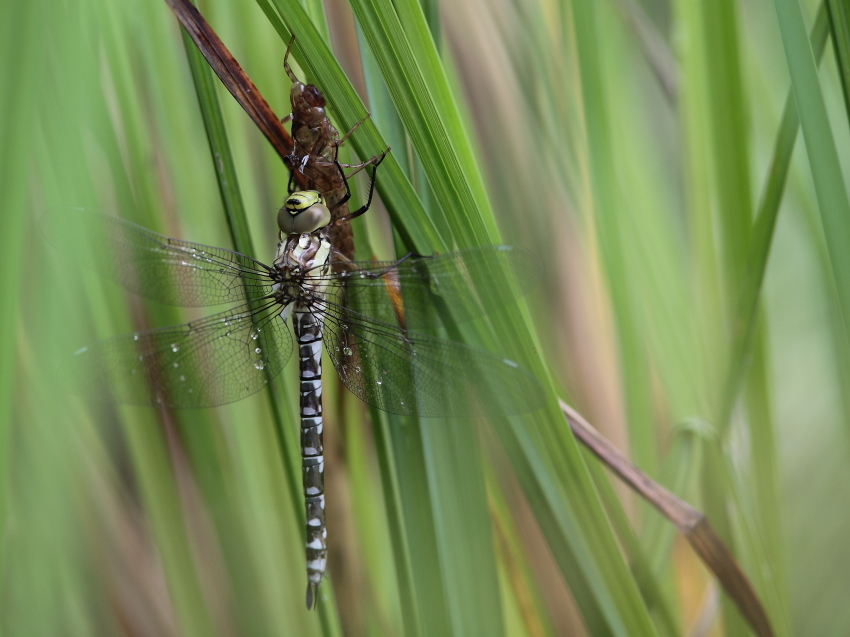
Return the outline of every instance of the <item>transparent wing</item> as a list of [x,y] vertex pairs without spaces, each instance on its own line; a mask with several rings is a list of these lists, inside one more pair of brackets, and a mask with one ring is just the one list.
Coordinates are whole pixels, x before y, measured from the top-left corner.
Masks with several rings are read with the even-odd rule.
[[268,301],[243,306],[186,324],[139,332],[101,341],[79,351],[75,354],[71,371],[80,378],[87,394],[107,402],[162,405],[174,408],[195,408],[216,406],[239,400],[261,389],[280,372],[291,354],[293,341],[290,327],[279,316],[281,305]]
[[166,237],[119,218],[84,209],[65,208],[47,211],[42,221],[42,228],[52,244],[70,259],[82,262],[91,258],[95,267],[130,291],[165,304],[188,307],[210,306],[266,296],[271,290],[269,267],[240,253]]
[[[400,321],[408,327],[413,327],[417,318],[428,315],[442,304],[448,308],[455,320],[468,320],[507,305],[519,295],[524,294],[538,285],[542,274],[542,265],[535,256],[524,250],[510,246],[499,245],[473,248],[431,257],[410,257],[397,262],[354,262],[335,264],[336,272],[330,276],[334,284],[345,290],[337,296],[359,312],[382,321]],[[403,316],[399,303],[403,299]]]
[[543,405],[546,396],[536,378],[514,362],[466,345],[404,330],[393,325],[377,321],[336,303],[326,301],[315,306],[325,314],[324,326],[326,349],[345,386],[367,404],[391,413],[427,417],[453,417],[483,412],[493,414],[512,414],[533,411]]

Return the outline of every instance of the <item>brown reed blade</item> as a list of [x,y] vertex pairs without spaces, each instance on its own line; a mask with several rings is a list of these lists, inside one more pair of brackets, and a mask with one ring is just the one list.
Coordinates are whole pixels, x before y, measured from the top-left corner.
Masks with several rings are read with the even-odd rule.
[[[218,77],[268,140],[289,169],[293,169],[289,155],[293,147],[293,140],[271,108],[253,83],[208,23],[189,0],[166,0],[166,2]],[[301,189],[307,187],[303,175],[295,171],[295,179]]]
[[606,466],[626,484],[651,504],[680,531],[706,566],[714,573],[721,585],[759,637],[773,637],[773,632],[767,615],[750,582],[730,552],[713,529],[704,514],[673,494],[641,471],[594,428],[577,412],[564,402],[559,400],[559,404],[576,438],[601,460]]

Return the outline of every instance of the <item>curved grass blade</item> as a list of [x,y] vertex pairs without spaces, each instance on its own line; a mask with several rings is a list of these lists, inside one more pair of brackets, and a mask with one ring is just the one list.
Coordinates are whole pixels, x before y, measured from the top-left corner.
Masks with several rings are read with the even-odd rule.
[[[771,160],[768,177],[757,213],[747,256],[744,279],[741,284],[739,298],[733,322],[733,340],[730,347],[731,357],[725,376],[724,394],[721,398],[719,420],[724,426],[728,421],[738,394],[744,363],[749,354],[750,342],[756,322],[756,313],[781,201],[800,123],[797,105],[792,88],[787,97]],[[819,62],[824,51],[828,34],[828,22],[825,4],[821,4],[810,36],[812,48]]]
[[[826,8],[829,18],[829,26],[832,37],[833,46],[843,93],[846,115],[850,119],[850,14],[845,3],[834,0],[823,0],[817,21],[820,22],[820,13]],[[820,59],[817,47],[813,45],[816,59]]]
[[591,451],[624,482],[649,502],[682,533],[705,564],[715,575],[759,637],[773,637],[773,632],[767,615],[752,586],[732,555],[715,532],[704,515],[654,481],[636,467],[608,441],[603,437],[577,412],[561,400],[560,405],[571,429],[587,448]]
[[824,98],[819,82],[814,54],[806,32],[800,7],[796,0],[774,0],[795,96],[826,239],[832,269],[836,282],[836,289],[848,339],[850,338],[850,254],[845,247],[850,244],[850,207],[834,140],[828,120]]

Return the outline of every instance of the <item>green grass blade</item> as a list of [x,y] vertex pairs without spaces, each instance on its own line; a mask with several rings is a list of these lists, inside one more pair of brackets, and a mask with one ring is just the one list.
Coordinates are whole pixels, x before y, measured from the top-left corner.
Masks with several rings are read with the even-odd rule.
[[[824,4],[829,16],[829,27],[832,38],[833,48],[838,66],[838,71],[843,93],[845,107],[848,117],[850,117],[850,13],[845,3],[835,0],[825,0]],[[815,57],[819,59],[816,46],[813,46]],[[819,14],[818,22],[822,21]]]
[[[0,159],[0,186],[7,197],[4,230],[0,239],[0,297],[7,300],[0,312],[0,468],[0,525],[5,528],[7,517],[11,427],[14,412],[15,364],[15,338],[19,316],[19,298],[22,282],[21,273],[24,255],[28,197],[27,183],[30,177],[33,151],[31,144],[37,124],[37,106],[40,100],[40,84],[37,78],[42,75],[44,69],[43,52],[37,40],[40,22],[46,17],[37,11],[30,11],[21,5],[9,4],[4,7],[9,10],[0,28],[0,50],[6,60],[20,56],[21,63],[5,65],[0,71],[0,102],[0,134],[5,150]],[[5,549],[0,554],[0,564],[4,563]]]
[[[745,256],[750,242],[752,219],[752,205],[750,192],[749,149],[747,142],[747,116],[744,100],[738,36],[739,25],[734,3],[726,0],[703,5],[704,22],[704,42],[710,46],[705,56],[707,85],[711,97],[710,101],[713,177],[720,233],[721,298],[737,298],[745,265]],[[735,553],[734,536],[727,515],[725,487],[721,478],[722,473],[711,473],[718,470],[718,462],[706,462],[702,489],[706,502],[706,513],[727,546]],[[723,600],[724,629],[731,635],[746,635],[744,620],[725,594]],[[711,460],[719,457],[709,450],[707,458]],[[727,423],[719,421],[718,426],[722,432]],[[721,41],[723,46],[713,46]]]
[[748,249],[752,220],[752,206],[750,192],[749,157],[746,132],[747,126],[742,80],[741,62],[737,35],[739,27],[734,3],[726,0],[703,5],[705,42],[708,46],[706,76],[711,97],[712,157],[714,167],[717,202],[721,232],[722,270],[724,277],[725,294],[735,297],[744,269],[744,257]]
[[819,83],[815,58],[804,27],[801,10],[796,0],[775,0],[774,4],[776,9],[794,91],[824,229],[838,297],[842,314],[845,318],[845,331],[849,330],[847,320],[850,315],[850,253],[845,249],[850,243],[850,208],[833,137],[828,120],[822,91]]
[[590,451],[585,450],[585,456],[595,483],[618,538],[629,558],[630,567],[638,584],[643,598],[649,611],[652,615],[660,637],[670,637],[682,633],[672,611],[674,607],[661,589],[651,570],[649,562],[612,487],[602,468]]
[[[793,91],[787,97],[776,139],[767,180],[758,210],[754,226],[745,269],[745,275],[740,287],[739,300],[733,322],[730,364],[725,375],[725,392],[721,399],[720,422],[728,422],[739,389],[741,374],[749,349],[748,345],[750,336],[755,325],[755,317],[777,218],[800,122]],[[828,33],[828,25],[825,4],[822,4],[810,36],[816,59],[820,60],[824,50]]]

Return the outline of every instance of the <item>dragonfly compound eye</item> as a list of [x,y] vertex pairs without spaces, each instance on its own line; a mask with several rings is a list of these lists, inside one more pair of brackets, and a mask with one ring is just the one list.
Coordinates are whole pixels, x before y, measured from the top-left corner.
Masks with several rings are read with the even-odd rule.
[[278,213],[278,226],[285,234],[306,234],[328,225],[331,219],[330,213],[321,194],[317,191],[302,191],[291,193]]

